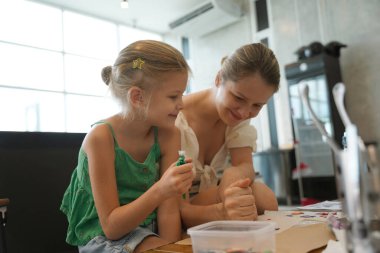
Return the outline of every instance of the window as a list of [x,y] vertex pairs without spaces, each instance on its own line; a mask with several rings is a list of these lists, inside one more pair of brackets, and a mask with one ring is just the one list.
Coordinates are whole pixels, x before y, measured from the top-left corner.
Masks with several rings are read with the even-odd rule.
[[[268,102],[266,106],[263,109],[259,116],[252,120],[251,122],[257,129],[260,134],[258,137],[258,151],[266,150],[270,148],[278,148],[279,144],[277,132],[276,114],[275,107],[275,102],[276,96],[273,96]],[[254,36],[253,41],[255,42],[259,42],[265,45],[270,48],[272,43],[270,21],[269,17],[270,11],[269,7],[266,0],[251,0],[251,11],[253,16],[252,21],[252,28]]]
[[123,48],[129,44],[137,40],[151,39],[155,40],[162,41],[162,36],[148,32],[140,30],[130,27],[123,26],[119,26],[119,39],[120,47]]
[[63,76],[63,63],[62,54],[54,51],[44,50],[26,46],[23,46],[0,42],[0,67],[1,71],[0,80],[0,84],[10,86],[46,90],[59,91],[64,91]]
[[74,132],[79,129],[83,132],[88,132],[92,124],[99,120],[107,117],[118,112],[117,108],[112,102],[109,97],[104,96],[102,97],[94,97],[92,96],[86,97],[79,95],[67,95],[66,98],[66,127],[68,132]]
[[189,39],[187,37],[183,37],[181,38],[182,50],[183,54],[186,60],[189,60],[190,58],[190,52]]
[[62,50],[62,15],[59,9],[27,1],[3,0],[5,1],[0,1],[0,40],[20,44],[53,50]]
[[4,88],[0,88],[0,113],[2,120],[0,126],[1,130],[10,131],[34,131],[57,132],[65,132],[64,111],[64,97],[63,93],[52,92],[24,89]]
[[110,98],[108,88],[101,79],[101,71],[104,66],[111,65],[120,50],[135,40],[144,39],[163,40],[160,35],[124,26],[108,21],[29,1],[18,1],[6,0],[0,2],[0,67],[1,71],[0,80],[0,116],[3,120],[0,125],[0,131],[35,131],[58,132],[87,132],[92,123],[117,112],[119,108]]
[[266,0],[257,0],[255,1],[257,24],[257,31],[261,31],[266,29],[269,28],[269,22],[268,15],[267,4]]
[[66,54],[64,57],[65,81],[65,87],[67,92],[74,93],[94,95],[100,96],[104,96],[107,92],[108,86],[102,81],[101,76],[101,71],[104,66],[110,65],[113,63],[110,61],[100,60],[83,57],[74,55]]
[[79,55],[94,57],[102,59],[114,59],[118,52],[117,37],[117,25],[113,23],[86,16],[68,11],[64,11],[63,16],[64,49],[68,53]]

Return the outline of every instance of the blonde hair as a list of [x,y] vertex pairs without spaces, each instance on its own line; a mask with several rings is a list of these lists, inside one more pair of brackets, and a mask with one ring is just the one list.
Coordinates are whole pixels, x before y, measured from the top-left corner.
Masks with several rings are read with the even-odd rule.
[[[183,56],[177,49],[163,42],[151,40],[141,40],[130,44],[120,52],[113,66],[108,66],[103,68],[101,73],[103,81],[108,85],[113,96],[121,103],[123,116],[133,118],[137,116],[145,118],[152,90],[156,87],[157,82],[151,82],[154,80],[159,80],[162,74],[170,72],[191,72],[190,68]],[[129,91],[131,87],[137,87],[141,89],[147,97],[144,111],[135,112],[131,110]],[[134,61],[139,59],[144,62],[140,67],[134,66]]]
[[246,76],[258,73],[269,85],[274,87],[276,92],[279,88],[280,78],[280,72],[279,65],[275,56],[273,52],[269,48],[264,45],[260,43],[254,43],[252,44],[245,45],[239,48],[230,56],[222,58],[222,66],[220,72],[223,81],[231,80],[235,82],[240,80]]

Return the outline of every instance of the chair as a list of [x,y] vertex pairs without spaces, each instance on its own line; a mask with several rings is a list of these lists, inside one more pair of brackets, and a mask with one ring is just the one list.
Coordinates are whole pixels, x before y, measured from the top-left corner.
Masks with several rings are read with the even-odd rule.
[[6,228],[6,239],[7,253],[78,253],[78,248],[66,243],[67,219],[59,209],[63,195],[70,181],[71,174],[76,165],[80,146],[85,134],[80,133],[53,133],[31,132],[0,132],[0,198],[9,198],[11,203],[7,208],[8,220]]
[[6,213],[7,211],[7,207],[9,204],[9,199],[5,198],[1,198],[0,201],[0,253],[7,253],[7,248],[5,234],[5,227],[7,219]]

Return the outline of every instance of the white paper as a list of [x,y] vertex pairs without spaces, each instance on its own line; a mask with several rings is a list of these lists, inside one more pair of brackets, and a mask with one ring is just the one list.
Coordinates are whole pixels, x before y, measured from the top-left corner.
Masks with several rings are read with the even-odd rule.
[[329,241],[326,248],[322,253],[347,253],[347,252],[344,248],[341,243],[337,241],[329,240]]
[[310,210],[319,211],[323,210],[334,211],[340,211],[342,210],[341,203],[340,201],[324,201],[322,202],[310,205],[299,207],[297,208],[300,210]]

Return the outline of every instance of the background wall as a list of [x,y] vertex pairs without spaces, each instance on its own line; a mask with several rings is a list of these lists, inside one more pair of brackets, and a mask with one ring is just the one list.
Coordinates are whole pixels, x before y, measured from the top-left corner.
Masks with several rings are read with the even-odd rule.
[[[380,114],[378,110],[380,103],[378,97],[380,93],[380,75],[379,71],[380,61],[380,24],[379,20],[380,12],[380,1],[376,0],[359,1],[355,0],[311,0],[307,1],[297,0],[270,0],[270,4],[272,16],[272,29],[276,53],[282,67],[296,60],[295,51],[300,47],[306,45],[313,41],[319,41],[323,44],[333,41],[338,41],[349,46],[342,49],[340,61],[343,81],[346,85],[346,106],[351,119],[358,127],[359,133],[365,141],[376,141],[380,143]],[[276,111],[289,115],[289,110],[288,101],[287,90],[282,89],[280,99]],[[286,142],[291,133],[285,132],[282,141]],[[286,80],[281,83],[286,85]]]
[[[190,58],[189,63],[192,69],[193,75],[190,81],[191,87],[190,93],[203,89],[208,88],[213,86],[216,75],[220,68],[222,58],[232,53],[236,49],[243,45],[256,41],[253,27],[256,27],[254,17],[252,14],[253,1],[245,1],[243,6],[245,14],[242,19],[235,23],[201,37],[190,37]],[[269,148],[270,144],[269,137],[269,130],[267,112],[266,108],[264,107],[259,116],[254,120],[251,121],[261,133],[258,136],[258,149],[260,150],[266,147]],[[164,40],[179,49],[181,49],[180,39],[176,36],[172,35],[165,35]]]
[[249,20],[246,16],[243,20],[227,27],[221,31],[217,31],[206,36],[196,39],[192,39],[191,47],[198,50],[192,50],[191,59],[192,68],[194,73],[194,79],[192,85],[192,90],[198,90],[204,88],[206,84],[209,86],[214,84],[215,77],[221,65],[221,58],[230,54],[237,48],[252,41],[251,37]]
[[[376,0],[359,1],[355,0],[267,0],[270,18],[270,35],[272,47],[279,61],[282,73],[281,87],[275,98],[276,116],[279,146],[285,148],[292,146],[293,140],[287,86],[284,71],[284,66],[297,60],[295,52],[299,47],[307,45],[314,41],[319,41],[323,44],[333,41],[338,41],[349,46],[342,49],[340,58],[343,80],[346,85],[346,106],[353,123],[357,124],[360,134],[365,141],[376,141],[380,143],[380,114],[376,108],[380,108],[380,102],[378,98],[380,94],[380,52],[378,48],[380,44],[380,1]],[[208,87],[213,84],[214,77],[220,66],[220,59],[242,45],[251,42],[255,42],[255,22],[252,7],[253,0],[245,2],[246,15],[241,21],[202,37],[198,38],[191,38],[191,57],[190,61],[194,75],[192,82],[192,91]],[[260,117],[265,118],[265,111],[261,111]],[[171,38],[165,38],[169,43]]]

